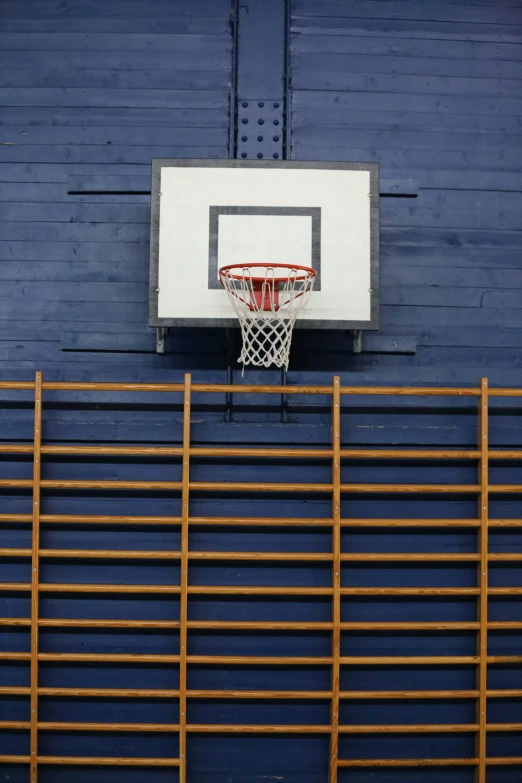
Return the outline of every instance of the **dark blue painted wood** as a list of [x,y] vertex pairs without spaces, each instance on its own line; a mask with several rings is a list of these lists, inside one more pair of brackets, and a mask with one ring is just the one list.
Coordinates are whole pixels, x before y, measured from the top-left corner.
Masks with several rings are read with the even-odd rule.
[[[228,157],[232,52],[229,0],[24,0],[5,0],[0,6],[2,142],[0,149],[0,379],[32,379],[37,368],[53,379],[179,382],[188,370],[201,382],[227,382],[224,335],[197,329],[169,335],[166,355],[156,356],[147,323],[148,197],[151,157]],[[515,0],[405,3],[392,0],[292,0],[291,79],[293,85],[291,135],[293,158],[379,160],[381,168],[381,223],[382,333],[364,337],[379,352],[352,354],[352,335],[296,331],[288,383],[328,383],[337,371],[345,384],[474,384],[485,374],[493,385],[522,385],[521,272],[521,11]],[[179,444],[181,436],[179,396],[127,395],[118,407],[112,394],[46,393],[45,441]],[[474,400],[346,399],[341,418],[345,445],[474,447],[477,434]],[[328,749],[327,737],[189,737],[189,776],[196,783],[282,779],[289,783],[324,783]],[[192,425],[194,441],[202,444],[329,445],[329,400],[289,396],[288,423],[282,425],[278,398],[234,399],[233,422],[225,423],[225,396],[217,394],[211,404],[197,398]],[[283,88],[284,3],[255,4],[260,26],[251,23],[244,5],[238,80],[253,97]],[[477,514],[473,496],[353,496],[343,498],[343,516],[469,519]],[[84,597],[44,594],[43,617],[176,618],[177,600],[137,595]],[[329,688],[329,667],[301,669],[197,667],[190,671],[190,688]],[[343,620],[454,620],[475,619],[475,599],[363,599],[342,601]],[[219,531],[194,527],[192,547],[326,552],[330,535],[321,529],[238,530],[224,525]],[[342,688],[475,688],[474,667],[360,667],[343,670]],[[179,513],[180,494],[47,492],[42,502],[49,513]],[[41,546],[169,549],[180,545],[177,529],[69,527],[45,526]],[[191,599],[192,618],[329,620],[329,600],[271,600]],[[193,514],[320,517],[330,514],[328,495],[254,497],[195,495]],[[466,529],[405,531],[342,532],[347,551],[475,551],[475,534]],[[43,686],[136,687],[138,670],[141,687],[177,687],[176,667],[39,667]],[[176,702],[41,699],[44,720],[176,720]],[[473,736],[383,736],[342,737],[341,756],[472,756]],[[172,564],[44,561],[44,579],[162,584],[178,577]],[[197,634],[190,639],[195,652],[328,652],[330,639],[324,634]],[[343,468],[343,481],[475,482],[474,463],[362,463],[351,460]],[[473,721],[471,702],[391,704],[356,700],[342,707],[342,721],[372,722]],[[69,634],[46,630],[40,639],[44,650],[171,651],[178,645],[176,634],[93,631]],[[473,653],[473,633],[416,635],[349,634],[343,637],[343,653]],[[193,465],[194,479],[327,481],[328,463],[199,461]],[[328,704],[190,703],[189,720],[327,721]],[[176,461],[47,459],[45,477],[104,478],[180,478]],[[196,564],[190,569],[193,582],[328,584],[328,568]],[[343,569],[344,584],[474,584],[475,568],[351,566]],[[30,442],[34,431],[29,396],[0,393],[0,439]],[[490,420],[493,446],[521,448],[520,402],[498,400]],[[60,734],[42,737],[42,753],[107,754],[107,736]],[[129,755],[177,753],[175,737],[132,734],[111,740],[111,751]],[[338,783],[419,783],[418,770],[342,770]],[[173,773],[163,770],[99,769],[97,783],[171,783]],[[425,770],[421,776],[428,783],[472,783],[472,770]],[[491,551],[522,551],[521,532],[498,531],[490,535]],[[522,687],[519,669],[498,666],[490,674],[490,688]],[[522,620],[520,601],[491,600],[490,619]],[[495,493],[490,504],[493,516],[519,518],[520,500]],[[29,513],[30,493],[16,490],[1,497],[2,513]],[[519,654],[520,634],[490,634],[494,654]],[[27,594],[10,594],[2,603],[2,616],[30,616]],[[491,704],[490,720],[522,722],[519,702]],[[281,374],[233,368],[238,383],[279,383]],[[492,734],[488,752],[519,755],[519,737]],[[12,458],[0,462],[0,477],[31,477],[30,461]],[[0,546],[29,546],[28,527],[14,526],[2,530]],[[15,731],[0,739],[0,752],[28,753],[27,734]],[[1,666],[0,683],[28,685],[26,664]],[[0,700],[0,719],[26,718],[27,700]],[[519,465],[498,463],[490,472],[493,483],[518,482]],[[28,560],[2,563],[2,579],[30,579]],[[2,650],[29,649],[26,629],[1,634]],[[520,584],[519,568],[494,566],[492,585]],[[41,783],[69,783],[71,769],[44,767]],[[490,770],[491,783],[512,783],[519,770]],[[12,783],[26,783],[26,768],[4,768]],[[91,770],[74,770],[79,783],[92,783]]]

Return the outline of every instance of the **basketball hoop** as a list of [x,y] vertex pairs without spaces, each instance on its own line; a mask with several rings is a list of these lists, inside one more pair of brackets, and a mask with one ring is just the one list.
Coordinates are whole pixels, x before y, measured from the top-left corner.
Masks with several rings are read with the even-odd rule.
[[307,305],[311,294],[316,276],[316,271],[310,267],[294,265],[253,263],[244,265],[236,264],[223,267],[219,270],[219,278],[239,319],[242,333],[243,345],[239,360],[243,365],[250,364],[268,367],[272,365],[288,368],[293,327],[297,318]]

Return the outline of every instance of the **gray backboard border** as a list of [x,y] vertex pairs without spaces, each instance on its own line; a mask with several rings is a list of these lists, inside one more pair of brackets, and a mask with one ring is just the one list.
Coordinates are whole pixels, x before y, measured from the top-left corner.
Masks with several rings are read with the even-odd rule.
[[375,162],[338,162],[292,161],[240,160],[170,159],[152,159],[152,166],[149,298],[149,327],[233,327],[238,326],[237,318],[206,319],[202,318],[159,318],[158,313],[159,247],[160,196],[161,169],[166,168],[266,168],[323,169],[365,171],[370,173],[370,271],[371,289],[370,308],[371,318],[367,321],[339,320],[335,321],[317,320],[298,320],[295,328],[316,329],[377,330],[379,326],[379,164]]

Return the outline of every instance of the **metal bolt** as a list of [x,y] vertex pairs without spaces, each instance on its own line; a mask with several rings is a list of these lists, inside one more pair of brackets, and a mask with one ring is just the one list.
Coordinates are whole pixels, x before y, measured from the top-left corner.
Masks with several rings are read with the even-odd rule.
[[248,120],[247,118],[243,118],[242,120],[242,124],[248,124]]
[[156,293],[159,293],[160,291],[160,289],[158,288],[156,288]]
[[242,158],[247,158],[247,153],[243,152],[241,155]]
[[244,108],[248,107],[248,102],[244,101],[242,104],[242,105]]
[[241,139],[244,143],[245,142],[248,140],[248,137],[246,136],[242,136]]
[[278,159],[279,158],[279,154],[278,153],[274,153],[273,156],[274,159]]
[[263,140],[263,136],[258,136],[257,138],[258,142],[262,142]]
[[158,195],[159,196],[161,197],[162,196],[162,192],[159,192]]
[[263,158],[263,154],[262,153],[258,153],[257,156],[258,159],[262,159]]
[[262,119],[258,119],[258,124],[260,125],[264,125],[264,120]]
[[279,121],[278,120],[274,120],[273,123],[276,127],[277,126],[279,125]]
[[259,107],[262,108],[264,107],[264,102],[260,101],[258,104]]

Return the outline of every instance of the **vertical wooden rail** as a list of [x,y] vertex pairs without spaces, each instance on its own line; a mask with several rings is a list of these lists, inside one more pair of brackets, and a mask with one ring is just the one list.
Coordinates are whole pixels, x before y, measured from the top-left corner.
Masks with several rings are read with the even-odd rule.
[[477,705],[477,723],[479,728],[477,738],[477,750],[478,764],[476,772],[476,783],[486,783],[486,746],[487,706],[487,633],[488,611],[488,529],[489,509],[488,486],[488,451],[489,447],[488,426],[488,382],[486,378],[482,378],[480,384],[481,393],[479,399],[479,442],[478,447],[481,454],[478,475],[478,482],[481,488],[479,499],[479,518],[481,522],[479,530],[478,550],[480,555],[478,581],[480,592],[478,603],[478,613],[479,629],[477,643],[477,653],[480,659],[477,675],[477,687],[479,694]]
[[188,609],[188,560],[189,538],[189,503],[190,437],[191,389],[191,376],[186,374],[184,384],[183,413],[183,438],[182,493],[180,563],[180,652],[179,675],[179,752],[180,768],[179,777],[180,783],[186,783],[186,749],[187,699],[186,695],[187,687],[187,631]]
[[34,426],[33,480],[32,503],[32,547],[31,568],[32,572],[31,587],[31,629],[30,696],[30,783],[37,783],[38,773],[38,653],[39,590],[39,561],[40,539],[40,489],[41,467],[42,413],[42,373],[37,371],[35,379]]
[[340,654],[341,636],[340,632],[341,612],[340,602],[341,574],[341,562],[340,557],[341,551],[340,524],[341,514],[340,505],[341,495],[340,488],[341,484],[340,465],[341,436],[340,417],[340,378],[336,375],[333,379],[332,404],[332,516],[333,520],[332,537],[332,579],[333,591],[332,620],[333,624],[332,637],[332,679],[331,688],[332,692],[331,711],[331,730],[329,772],[329,783],[337,783],[338,767],[339,711],[340,673]]

